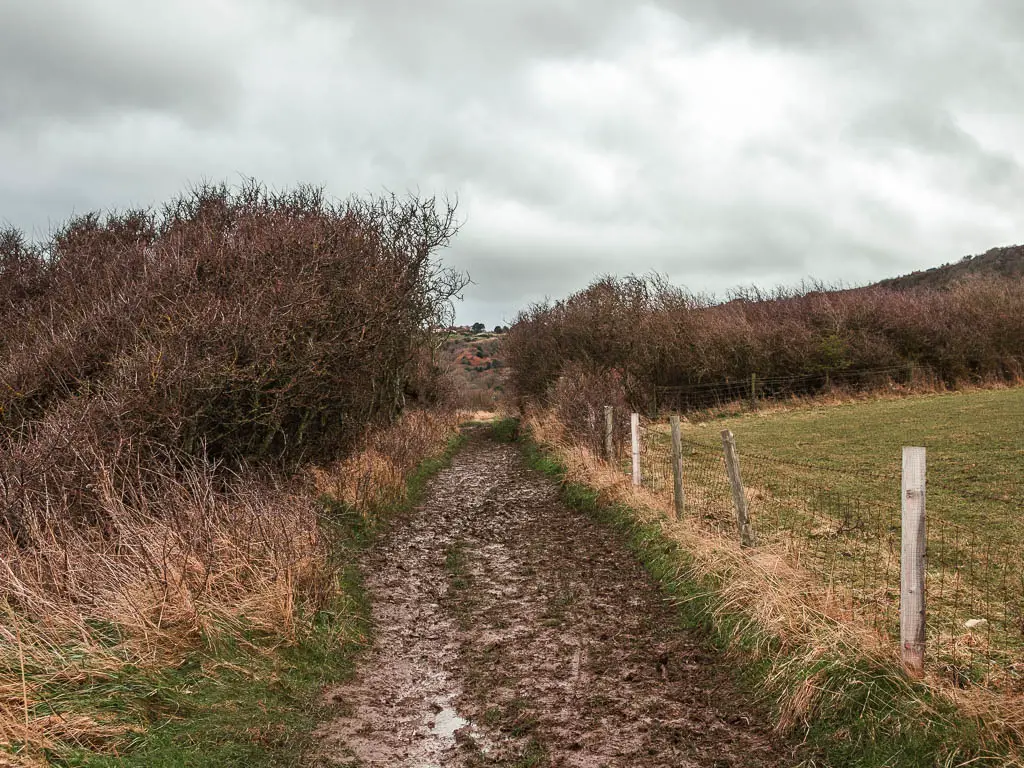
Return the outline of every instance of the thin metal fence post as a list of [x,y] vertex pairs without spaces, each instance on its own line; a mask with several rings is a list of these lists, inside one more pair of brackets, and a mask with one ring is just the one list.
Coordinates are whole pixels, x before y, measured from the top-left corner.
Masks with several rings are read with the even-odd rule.
[[901,657],[905,667],[913,676],[923,676],[926,639],[925,603],[926,545],[926,449],[922,447],[904,447],[902,457],[902,489],[901,579],[900,624]]
[[631,420],[632,464],[632,483],[634,487],[640,487],[641,483],[640,451],[639,418],[639,413],[631,413]]
[[680,426],[680,416],[674,412],[670,416],[672,447],[672,463],[674,486],[674,505],[675,519],[681,519],[684,513],[685,505],[683,480],[682,452]]
[[749,512],[733,433],[729,430],[721,431],[727,470],[731,486],[736,514],[741,546],[746,547],[755,547],[755,539],[749,516]]

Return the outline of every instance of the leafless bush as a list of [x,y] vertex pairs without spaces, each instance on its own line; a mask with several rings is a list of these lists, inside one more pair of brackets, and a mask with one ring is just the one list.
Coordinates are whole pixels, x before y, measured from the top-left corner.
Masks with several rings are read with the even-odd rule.
[[432,200],[353,200],[335,207],[310,188],[276,196],[250,185],[238,191],[208,186],[173,202],[159,215],[149,212],[80,217],[64,227],[45,248],[30,248],[12,234],[4,237],[0,289],[16,311],[10,316],[0,356],[0,479],[4,486],[3,519],[18,539],[27,525],[24,493],[65,493],[68,514],[77,521],[97,521],[89,462],[82,461],[81,445],[93,446],[101,456],[154,456],[168,449],[217,462],[325,460],[342,454],[371,425],[387,425],[409,400],[426,404],[443,394],[425,351],[450,319],[451,300],[465,284],[464,277],[440,266],[432,256],[455,233],[454,209],[439,209]]
[[657,387],[691,387],[726,381],[748,381],[752,373],[765,380],[775,377],[805,377],[807,390],[842,381],[843,372],[893,368],[923,371],[945,385],[1021,378],[1024,355],[1024,281],[1002,278],[964,280],[944,290],[925,289],[901,291],[879,287],[833,291],[817,284],[769,294],[755,289],[737,292],[727,303],[717,304],[668,285],[662,279],[631,277],[623,279],[604,278],[564,300],[536,305],[521,313],[508,333],[503,350],[510,369],[510,381],[520,398],[542,399],[574,362],[593,370],[617,371],[631,406],[652,411]]
[[621,375],[615,370],[603,371],[575,363],[567,363],[566,369],[549,391],[548,403],[560,423],[570,430],[574,440],[587,446],[600,456],[604,449],[605,419],[604,406],[613,406],[613,438],[617,441],[627,440],[629,435],[629,410]]

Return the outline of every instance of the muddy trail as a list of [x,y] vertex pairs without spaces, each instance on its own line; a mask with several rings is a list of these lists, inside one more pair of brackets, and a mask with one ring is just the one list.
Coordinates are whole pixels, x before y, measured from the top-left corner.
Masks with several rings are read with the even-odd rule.
[[553,482],[525,465],[516,447],[496,442],[483,430],[475,433],[451,465],[434,479],[421,507],[382,536],[362,561],[373,612],[374,640],[354,681],[327,692],[336,716],[319,730],[320,760],[332,765],[364,767],[495,766],[781,766],[794,764],[785,746],[773,738],[769,725],[737,690],[721,660],[696,637],[678,628],[671,609],[616,532],[565,506]]

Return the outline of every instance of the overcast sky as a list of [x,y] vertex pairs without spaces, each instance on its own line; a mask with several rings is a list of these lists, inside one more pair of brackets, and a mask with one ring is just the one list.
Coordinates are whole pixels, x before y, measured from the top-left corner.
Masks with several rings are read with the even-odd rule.
[[200,180],[236,182],[249,175],[279,189],[301,182],[321,184],[334,196],[404,190],[459,197],[464,228],[445,258],[474,278],[458,315],[462,322],[505,323],[524,303],[581,289],[597,274],[659,271],[696,291],[721,292],[733,285],[791,283],[806,277],[859,284],[1024,240],[1024,3],[1014,0],[667,0],[647,3],[601,0],[0,0],[0,220],[41,236],[73,212],[158,203]]

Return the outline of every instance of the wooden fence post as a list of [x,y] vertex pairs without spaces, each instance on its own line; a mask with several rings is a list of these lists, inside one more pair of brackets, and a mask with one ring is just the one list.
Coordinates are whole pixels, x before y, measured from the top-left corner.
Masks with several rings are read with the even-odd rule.
[[724,429],[721,433],[728,475],[730,481],[736,513],[741,546],[746,547],[753,547],[755,543],[754,533],[750,523],[749,514],[733,432]]
[[604,406],[605,423],[604,446],[606,460],[610,462],[614,460],[614,410],[613,406]]
[[678,414],[672,413],[670,417],[672,446],[672,463],[674,486],[674,503],[675,519],[679,519],[683,516],[685,506],[683,480],[682,452],[680,426],[680,419]]
[[640,487],[641,483],[640,452],[639,413],[631,413],[631,437],[632,459],[632,483],[634,487]]
[[758,404],[757,391],[757,377],[756,373],[751,373],[751,404],[752,408],[756,409]]
[[901,561],[900,636],[902,660],[907,670],[914,676],[923,676],[926,638],[925,607],[926,539],[926,449],[922,447],[904,447],[902,457],[902,516]]

